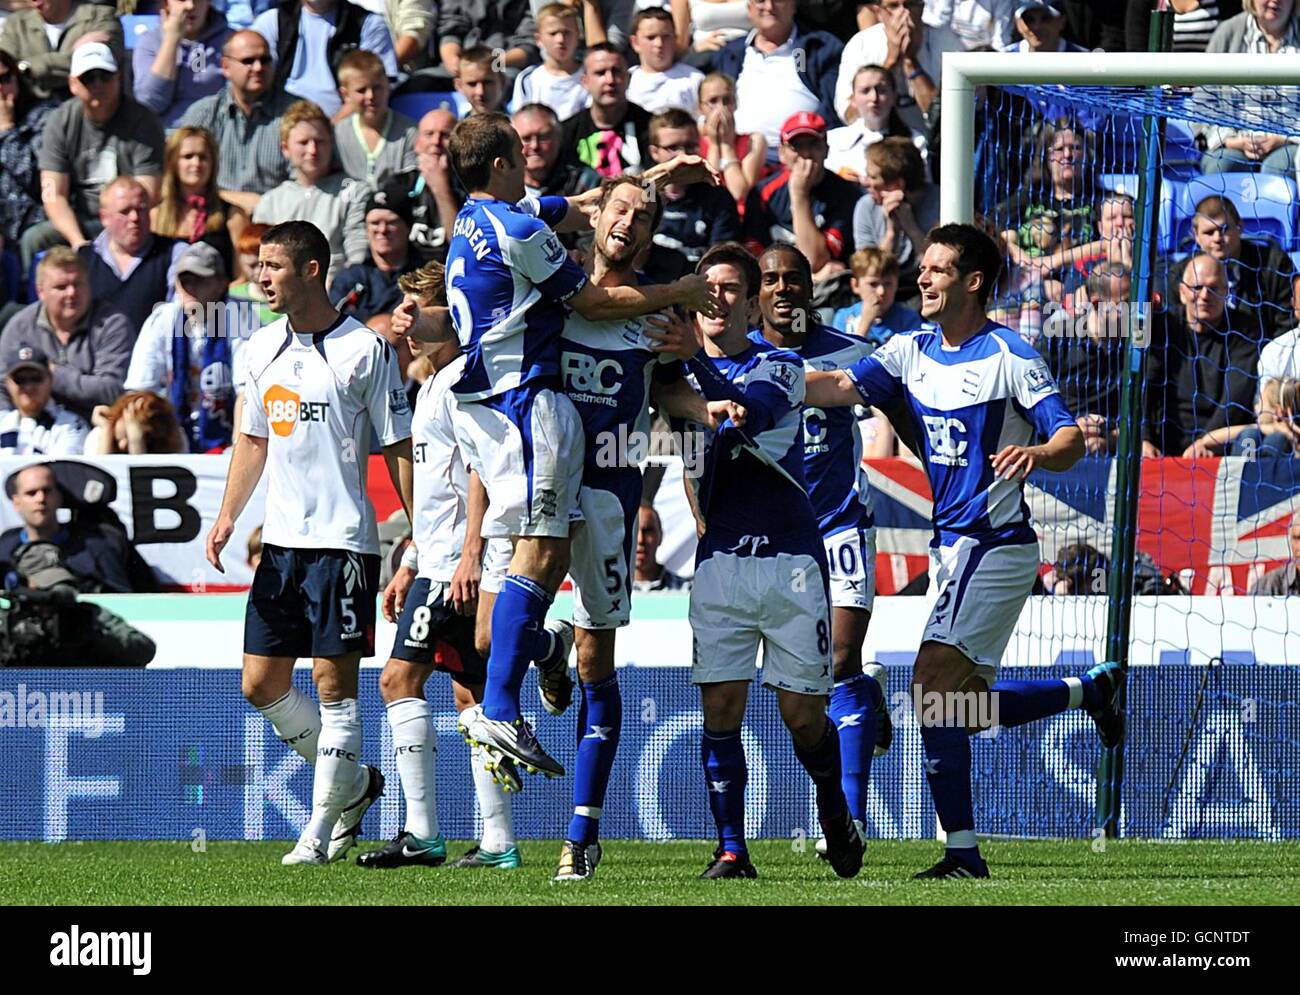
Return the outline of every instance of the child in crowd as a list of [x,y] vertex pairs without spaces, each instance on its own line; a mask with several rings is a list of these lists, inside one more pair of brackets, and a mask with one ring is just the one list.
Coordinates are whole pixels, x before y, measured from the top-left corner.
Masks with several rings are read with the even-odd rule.
[[895,302],[899,281],[899,265],[896,258],[878,248],[869,248],[856,251],[850,259],[852,289],[858,300],[852,305],[836,310],[832,324],[837,330],[868,340],[878,347],[894,335],[911,332],[921,327],[923,320],[918,312]]
[[339,161],[345,174],[353,180],[372,182],[383,172],[397,172],[417,168],[415,149],[415,123],[408,118],[391,110],[389,106],[390,86],[382,61],[373,52],[357,49],[348,53],[339,64],[337,78],[345,116],[334,125],[334,135]]
[[535,39],[543,55],[543,63],[525,68],[515,79],[512,106],[516,110],[532,103],[540,103],[552,108],[561,121],[570,117],[590,105],[590,96],[581,83],[583,71],[578,55],[580,36],[578,10],[563,3],[556,2],[545,5],[538,13]]

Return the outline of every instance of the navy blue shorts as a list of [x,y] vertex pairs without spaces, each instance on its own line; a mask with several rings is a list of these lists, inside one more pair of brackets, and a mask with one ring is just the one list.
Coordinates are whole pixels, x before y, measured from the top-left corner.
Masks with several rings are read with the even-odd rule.
[[482,683],[486,675],[486,662],[475,650],[474,619],[460,614],[444,602],[444,585],[418,576],[408,591],[398,623],[391,657],[450,673],[461,683]]
[[292,657],[335,657],[359,652],[364,656],[373,656],[380,559],[377,555],[330,549],[288,549],[266,543],[249,592],[246,612],[244,652],[252,655]]

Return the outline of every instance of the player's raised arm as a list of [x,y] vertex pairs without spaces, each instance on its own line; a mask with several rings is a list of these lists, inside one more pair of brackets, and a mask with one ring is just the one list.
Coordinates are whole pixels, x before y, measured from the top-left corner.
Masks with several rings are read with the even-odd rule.
[[600,287],[588,282],[566,302],[582,317],[594,321],[616,320],[636,317],[674,307],[680,307],[712,317],[721,317],[723,313],[704,277],[692,274],[671,283],[645,286],[622,286]]
[[392,333],[396,336],[408,335],[420,341],[432,344],[439,344],[456,339],[456,333],[451,321],[450,309],[444,306],[433,306],[421,307],[416,299],[408,295],[393,312],[390,326]]
[[849,406],[864,403],[864,399],[857,386],[845,370],[831,370],[829,371],[807,371],[805,382],[805,404],[811,407],[827,408]]
[[1083,434],[1076,424],[1059,427],[1046,444],[1031,446],[1007,446],[989,458],[995,475],[1007,480],[1022,481],[1035,469],[1042,469],[1054,472],[1062,472],[1073,466],[1086,452]]

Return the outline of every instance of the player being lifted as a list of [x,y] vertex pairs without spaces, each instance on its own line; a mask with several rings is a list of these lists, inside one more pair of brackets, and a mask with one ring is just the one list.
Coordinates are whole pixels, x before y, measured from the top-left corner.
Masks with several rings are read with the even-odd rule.
[[[437,809],[437,737],[423,689],[434,670],[449,672],[458,711],[480,701],[486,663],[475,647],[475,579],[480,578],[484,544],[479,532],[484,504],[470,505],[470,472],[455,441],[451,389],[465,367],[457,342],[450,340],[425,350],[435,372],[421,387],[411,422],[414,457],[413,543],[382,597],[384,616],[398,625],[393,647],[380,679],[406,811],[404,829],[388,844],[360,855],[356,863],[369,869],[442,864],[447,858],[446,842],[439,829]],[[514,837],[509,797],[486,768],[483,750],[473,749],[473,781],[483,821],[483,840],[474,853],[456,865],[517,868],[522,863]],[[401,290],[427,304],[445,304],[443,265],[434,261],[398,281]],[[509,761],[501,760],[497,775],[519,781]]]
[[[581,692],[574,790],[574,811],[562,849],[556,880],[580,880],[593,876],[602,853],[597,839],[605,794],[620,737],[622,708],[614,656],[616,630],[630,621],[631,580],[642,484],[642,472],[631,458],[630,440],[649,438],[652,385],[657,406],[669,416],[705,421],[710,417],[704,402],[681,376],[680,362],[660,363],[659,359],[688,359],[699,346],[687,323],[655,317],[597,322],[572,313],[566,321],[561,347],[561,367],[566,393],[578,412],[587,438],[579,504],[584,522],[574,532],[570,573],[574,583],[577,663]],[[584,270],[598,289],[638,285],[634,263],[650,246],[664,203],[636,176],[605,179],[594,220],[595,238]],[[543,703],[554,715],[557,705],[543,693]]]
[[[1123,734],[1123,715],[1115,707],[1124,672],[1108,661],[1080,676],[1057,680],[995,682],[1000,661],[1040,566],[1039,546],[1023,497],[1023,481],[1032,470],[1065,471],[1084,454],[1084,441],[1072,415],[1064,408],[1044,360],[1015,332],[986,318],[985,308],[1002,263],[994,241],[972,225],[948,224],[933,229],[920,268],[921,315],[938,326],[899,336],[845,370],[808,374],[806,403],[818,407],[904,404],[934,495],[931,583],[933,605],[914,667],[912,690],[926,756],[926,774],[947,843],[945,856],[917,878],[988,877],[988,869],[979,852],[973,817],[969,733],[993,716],[1008,728],[1074,708],[1087,708],[1106,747],[1117,744]],[[1035,434],[1048,440],[1035,446]]]
[[[830,714],[839,732],[844,794],[860,831],[864,829],[871,766],[879,733],[883,738],[891,731],[883,687],[875,675],[863,673],[862,648],[874,602],[876,543],[869,485],[862,467],[862,441],[852,409],[803,408],[802,446],[806,487],[825,547],[829,576],[834,687],[830,699]],[[812,302],[812,276],[807,258],[792,244],[777,242],[759,256],[761,327],[750,334],[756,343],[768,343],[801,356],[806,372],[846,367],[873,351],[868,342],[817,323]]]
[[825,709],[832,686],[830,622],[824,545],[805,487],[801,409],[804,401],[804,371],[799,356],[748,336],[750,314],[761,284],[758,264],[742,245],[724,242],[707,251],[696,268],[715,290],[726,316],[697,318],[705,349],[686,365],[704,395],[714,401],[731,400],[745,408],[744,427],[725,420],[711,440],[702,477],[694,485],[693,503],[700,533],[689,612],[693,635],[693,682],[700,686],[704,720],[701,754],[709,801],[721,841],[703,878],[757,877],[744,838],[744,792],[748,773],[740,731],[759,648],[763,651],[762,683],[776,690],[780,714],[793,739],[796,755],[814,782],[819,819],[827,842],[827,859],[841,878],[858,874],[865,846],[848,808],[841,782],[840,742]]
[[[449,141],[449,159],[470,196],[456,218],[447,258],[447,281],[451,323],[466,355],[466,371],[453,387],[462,414],[457,430],[483,459],[479,471],[491,502],[483,527],[484,538],[507,537],[515,544],[510,566],[493,608],[491,649],[483,703],[461,713],[461,726],[466,738],[531,770],[559,777],[564,768],[544,751],[520,712],[519,691],[531,661],[544,672],[566,668],[568,647],[559,633],[543,627],[546,612],[570,565],[569,524],[576,519],[585,441],[578,414],[560,390],[559,341],[564,321],[564,303],[589,320],[625,319],[675,306],[709,310],[714,306],[703,281],[693,275],[666,286],[597,288],[567,255],[553,229],[572,230],[589,223],[581,208],[557,196],[526,201],[521,141],[504,114],[485,114],[462,120]],[[450,333],[441,314],[423,311],[417,321],[413,303],[407,301],[395,313],[393,331],[432,340]],[[705,166],[689,166],[671,182],[693,182],[711,174]]]
[[[404,507],[410,512],[412,479],[410,413],[393,349],[376,333],[332,308],[324,286],[331,250],[323,234],[309,222],[291,221],[272,227],[262,237],[258,263],[259,281],[271,311],[285,316],[260,330],[247,344],[248,370],[240,438],[233,452],[221,509],[207,539],[207,559],[221,572],[220,555],[265,468],[269,473],[261,560],[250,587],[246,612],[242,687],[245,698],[267,717],[278,736],[314,766],[312,816],[284,864],[322,864],[343,858],[355,842],[362,816],[384,788],[381,772],[358,763],[363,732],[357,698],[359,659],[373,654],[379,556],[377,527],[366,489],[367,458],[373,426]],[[291,683],[294,664],[298,657],[312,657],[320,710]]]

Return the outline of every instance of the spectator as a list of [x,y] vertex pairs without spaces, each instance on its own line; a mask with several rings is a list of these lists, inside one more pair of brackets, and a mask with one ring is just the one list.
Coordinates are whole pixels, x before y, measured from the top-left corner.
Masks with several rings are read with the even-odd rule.
[[[842,118],[849,113],[854,73],[863,65],[879,65],[892,75],[899,114],[906,125],[914,131],[928,131],[927,117],[936,98],[941,80],[942,41],[931,36],[936,31],[922,15],[927,5],[920,0],[883,0],[877,5],[880,15],[878,23],[858,32],[844,45],[834,95],[834,106]],[[958,5],[967,10],[967,3],[950,3],[935,12],[938,19],[951,14]],[[971,47],[979,46],[979,34],[972,17]]]
[[669,108],[677,108],[694,115],[698,110],[698,92],[704,73],[678,60],[678,52],[671,14],[662,8],[649,7],[638,11],[634,19],[631,43],[640,60],[640,65],[631,69],[628,87],[628,99],[656,115]]
[[180,127],[200,127],[213,135],[218,151],[217,182],[222,197],[249,215],[253,214],[262,195],[289,178],[289,166],[281,151],[280,116],[292,100],[286,93],[271,87],[273,65],[269,46],[261,34],[245,30],[232,35],[222,48],[221,71],[228,84],[224,89],[193,104],[180,120]]
[[132,54],[135,98],[143,105],[158,115],[166,127],[173,128],[195,100],[217,93],[222,86],[219,52],[231,33],[224,14],[211,6],[211,0],[163,0],[161,23],[147,31],[137,39]]
[[744,38],[738,38],[719,49],[709,68],[727,74],[737,81],[736,128],[743,133],[762,132],[770,150],[780,146],[782,125],[793,115],[804,112],[820,114],[825,121],[838,125],[841,119],[834,106],[842,43],[826,32],[804,32],[795,23],[796,0],[749,0],[748,11],[753,30]]
[[1073,543],[1060,547],[1051,574],[1046,580],[1050,585],[1050,593],[1059,596],[1077,596],[1105,594],[1109,575],[1109,559],[1092,546],[1085,543]]
[[[521,140],[523,148],[526,192],[531,196],[573,196],[598,186],[601,179],[591,167],[562,158],[562,128],[553,109],[541,104],[529,104],[515,111],[512,123]],[[559,235],[562,244],[569,249],[585,248],[590,245],[594,232],[588,229]]]
[[38,162],[45,122],[58,105],[55,100],[37,98],[27,79],[18,71],[16,59],[7,52],[0,50],[0,250],[17,245],[25,230],[46,220],[41,203]]
[[216,180],[217,148],[211,134],[201,128],[182,126],[171,133],[166,142],[163,183],[159,203],[150,212],[150,229],[157,235],[187,244],[202,241],[212,245],[220,252],[227,272],[232,271],[234,264],[234,237],[248,222],[247,216],[235,205],[226,203],[221,196]]
[[[1285,377],[1300,378],[1300,327],[1293,327],[1265,344],[1261,350],[1258,369],[1261,384],[1270,379],[1280,380]],[[1292,326],[1300,325],[1300,274],[1296,274],[1292,279]]]
[[927,149],[927,142],[924,132],[913,130],[903,123],[897,109],[897,95],[893,76],[881,66],[867,65],[858,69],[853,77],[850,103],[852,122],[829,132],[826,168],[848,180],[865,185],[866,150],[885,137],[903,137],[913,141],[924,156]]
[[336,276],[330,290],[330,302],[342,312],[362,322],[381,312],[390,312],[401,302],[402,296],[397,284],[400,276],[420,266],[424,262],[411,251],[409,235],[412,222],[411,203],[403,188],[382,186],[368,196],[365,206],[365,227],[370,255],[364,262],[344,268]]
[[438,10],[437,3],[430,0],[385,0],[384,15],[393,41],[396,60],[401,71],[407,73],[426,67],[431,60],[433,40],[437,22]]
[[1260,458],[1291,458],[1300,453],[1300,425],[1297,421],[1297,414],[1300,410],[1300,380],[1290,377],[1267,379],[1261,375],[1259,397],[1255,410],[1256,420],[1253,424],[1232,425],[1207,433],[1204,441],[1208,448],[1252,460]]
[[728,43],[745,37],[750,29],[746,0],[671,0],[671,10],[676,33],[677,48],[681,52],[711,53],[719,50]]
[[340,113],[341,101],[336,81],[336,71],[342,59],[348,52],[358,48],[372,52],[381,59],[388,77],[395,78],[399,72],[392,42],[384,17],[345,0],[285,0],[279,6],[258,15],[251,27],[264,38],[276,58],[271,86],[273,91],[283,91],[316,104],[331,118]]
[[134,347],[123,387],[128,392],[151,392],[168,399],[192,453],[219,452],[232,443],[239,358],[245,343],[259,325],[254,309],[240,305],[229,293],[229,279],[220,253],[209,243],[200,242],[188,247],[176,265],[175,300],[157,308],[143,325]]
[[453,77],[458,75],[462,51],[480,45],[492,50],[502,50],[504,67],[519,70],[538,61],[538,51],[535,41],[537,24],[529,10],[529,0],[443,0],[438,25],[440,60],[447,73]]
[[338,159],[345,174],[355,181],[373,181],[382,173],[413,169],[416,165],[416,126],[412,119],[391,110],[389,105],[390,85],[381,60],[371,52],[356,49],[343,58],[337,71],[345,116],[334,125],[334,135]]
[[364,187],[353,183],[340,171],[332,171],[332,128],[323,111],[309,101],[301,100],[290,106],[281,119],[281,145],[283,153],[295,171],[294,179],[287,180],[261,198],[252,217],[252,221],[272,225],[291,220],[304,220],[312,223],[326,236],[331,248],[330,278],[351,257],[357,240],[364,244],[364,232],[344,231],[344,223],[351,202]]
[[60,405],[52,397],[52,379],[48,356],[37,347],[21,344],[17,349],[5,354],[0,360],[7,371],[5,385],[13,409],[0,415],[0,455],[10,456],[19,455],[76,456],[82,453],[89,427],[83,419]]
[[704,78],[700,86],[699,97],[701,116],[701,153],[719,173],[732,197],[739,204],[743,204],[749,192],[766,171],[767,143],[762,133],[737,134],[735,126],[736,91],[734,78],[721,73],[712,73]]
[[[25,344],[50,356],[54,399],[88,422],[94,405],[110,403],[120,395],[135,333],[125,316],[101,300],[93,300],[83,258],[65,246],[49,250],[36,268],[37,301],[18,312],[0,333],[0,355],[9,355]],[[0,410],[10,410],[8,395],[0,397]]]
[[1300,510],[1293,514],[1290,522],[1287,535],[1290,556],[1287,562],[1265,573],[1254,581],[1249,588],[1249,594],[1257,596],[1291,596],[1300,595]]
[[455,78],[455,88],[468,105],[467,115],[493,113],[500,110],[506,94],[506,81],[497,68],[498,54],[481,44],[463,50],[458,60]]
[[[727,190],[704,182],[684,186],[668,185],[660,190],[664,211],[643,271],[657,282],[670,282],[694,271],[695,265],[709,247],[720,242],[738,240],[742,233],[736,203]],[[667,162],[680,154],[696,155],[699,151],[698,128],[692,116],[679,108],[670,108],[652,118],[649,129],[651,158],[658,163]]]
[[533,103],[547,105],[562,119],[571,117],[590,104],[590,96],[582,85],[582,65],[577,56],[580,37],[577,11],[562,3],[555,2],[546,4],[537,14],[538,28],[535,39],[542,52],[543,62],[523,69],[515,79],[512,106],[516,110]]
[[1075,415],[1089,453],[1104,454],[1111,450],[1117,438],[1120,413],[1120,389],[1126,370],[1123,362],[1125,337],[1134,327],[1128,319],[1131,273],[1127,267],[1114,263],[1102,263],[1089,273],[1086,284],[1087,305],[1081,317],[1071,324],[1065,312],[1057,312],[1059,319],[1048,319],[1044,333],[1035,344],[1056,382],[1066,408]]
[[1205,437],[1219,428],[1253,423],[1257,383],[1258,341],[1242,331],[1248,320],[1226,306],[1228,283],[1222,262],[1200,252],[1187,261],[1179,288],[1181,313],[1172,311],[1160,316],[1147,357],[1147,419],[1144,429],[1144,456],[1181,455],[1188,459],[1214,454],[1215,442]]
[[1045,281],[1060,280],[1067,256],[1059,250],[1098,241],[1098,205],[1102,194],[1093,179],[1090,135],[1076,129],[1068,120],[1043,125],[1038,138],[1028,181],[1018,194],[1014,194],[997,207],[996,216],[1011,265],[1020,268],[1029,288],[1023,292],[1029,299],[1042,304],[1041,287]]
[[[559,0],[562,4],[580,12],[583,20],[583,34],[586,46],[610,42],[624,51],[628,48],[631,20],[638,6],[648,5],[656,0]],[[535,16],[549,0],[531,0],[531,7]]]
[[1087,48],[1066,40],[1063,35],[1066,25],[1066,15],[1056,6],[1043,0],[1028,0],[1028,2],[1017,2],[1015,9],[1015,25],[1022,39],[1010,46],[1009,51],[1023,53],[1087,52]]
[[24,273],[28,272],[36,254],[55,245],[68,244],[75,250],[99,233],[99,196],[104,187],[116,177],[132,177],[141,183],[152,201],[158,197],[163,167],[164,131],[156,115],[123,93],[118,64],[107,45],[93,42],[80,45],[73,54],[69,79],[74,96],[48,116],[38,161],[41,172],[43,206],[49,220],[26,230],[21,240]]
[[251,308],[253,316],[252,323],[259,327],[273,322],[277,317],[267,305],[265,295],[260,285],[255,279],[261,236],[271,226],[263,224],[248,224],[240,234],[236,246],[239,274],[237,279],[230,284],[228,294],[230,299],[246,309]]
[[844,268],[843,262],[853,253],[853,212],[861,193],[860,188],[823,169],[827,152],[825,120],[819,114],[803,112],[791,116],[780,130],[780,170],[749,193],[744,210],[745,245],[756,255],[775,241],[793,242],[810,262],[815,282],[822,282]]
[[562,123],[562,154],[567,163],[588,165],[602,178],[641,172],[648,163],[648,129],[650,114],[627,99],[628,71],[626,58],[621,51],[608,42],[589,47],[584,58],[583,85],[591,97],[591,105]]
[[[417,254],[425,258],[445,257],[449,235],[464,198],[449,163],[447,143],[456,123],[455,115],[451,111],[440,108],[426,113],[419,122],[415,145],[417,168],[381,176],[379,182],[403,189],[411,205],[412,217],[410,240]],[[346,225],[348,231],[364,230],[366,197],[359,194],[349,202]],[[356,258],[349,252],[349,262]]]
[[156,236],[151,232],[148,194],[138,181],[121,176],[104,188],[100,204],[100,218],[103,229],[93,242],[82,245],[78,252],[85,264],[93,297],[109,304],[126,316],[133,333],[141,327],[157,303],[169,298],[175,264],[185,246],[184,242]]
[[[1208,53],[1294,54],[1300,51],[1300,19],[1296,19],[1294,0],[1245,0],[1243,12],[1218,25],[1207,46]],[[1214,125],[1202,129],[1206,150],[1201,161],[1201,170],[1206,173],[1254,169],[1294,176],[1297,162],[1297,137],[1226,128]]]
[[[1205,52],[1212,37],[1219,26],[1242,11],[1242,0],[1179,0],[1173,7],[1173,31],[1171,52]],[[1124,5],[1126,49],[1130,51],[1145,51],[1148,43],[1152,5],[1132,1]],[[1119,50],[1118,46],[1101,41],[1094,42],[1080,36],[1071,15],[1072,37],[1090,48],[1101,48],[1107,51]],[[1090,8],[1094,0],[1066,0],[1067,14],[1074,15],[1074,8]]]
[[12,504],[23,524],[0,533],[0,576],[9,587],[16,551],[27,543],[46,542],[59,547],[61,566],[71,573],[78,591],[113,593],[148,593],[157,591],[158,585],[152,569],[139,555],[118,523],[110,527],[85,526],[75,520],[66,524],[59,521],[58,513],[66,501],[53,470],[44,463],[20,469],[13,477]]
[[147,391],[125,393],[110,405],[97,405],[92,414],[92,430],[86,442],[86,455],[114,455],[173,454],[185,452],[186,446],[176,410],[165,398]]
[[111,46],[117,58],[123,51],[123,33],[113,7],[82,0],[41,0],[28,8],[10,13],[0,30],[0,47],[15,59],[23,76],[27,78],[35,95],[40,98],[66,99],[69,95],[70,62],[74,48],[85,38]]
[[639,509],[639,516],[633,588],[638,592],[647,592],[671,590],[685,590],[690,588],[690,580],[671,573],[656,558],[663,539],[662,519],[651,504],[642,504]]
[[[1244,311],[1253,321],[1241,331],[1256,331],[1262,340],[1273,339],[1292,326],[1292,282],[1296,272],[1290,256],[1274,243],[1243,240],[1241,216],[1235,204],[1228,198],[1215,195],[1202,199],[1196,206],[1193,229],[1198,251],[1209,254],[1224,264],[1228,277],[1228,293],[1227,306]],[[1177,300],[1177,277],[1182,261],[1171,271],[1168,300]]]
[[896,257],[881,248],[857,249],[850,259],[852,292],[859,298],[854,304],[837,310],[832,321],[833,328],[865,339],[878,347],[897,334],[906,334],[921,328],[923,321],[919,313],[896,302],[899,283],[899,265]]
[[916,281],[922,256],[927,244],[927,233],[938,221],[938,188],[928,182],[924,164],[919,151],[908,137],[888,137],[868,147],[866,151],[866,194],[857,203],[853,217],[854,241],[858,248],[878,247],[895,256],[900,264],[899,293],[905,302],[918,296]]

